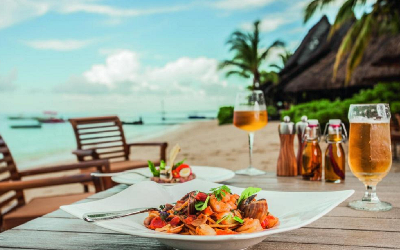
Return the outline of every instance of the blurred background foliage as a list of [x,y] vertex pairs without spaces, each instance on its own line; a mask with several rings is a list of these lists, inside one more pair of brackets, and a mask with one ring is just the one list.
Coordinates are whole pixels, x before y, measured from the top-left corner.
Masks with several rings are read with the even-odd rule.
[[389,103],[390,105],[392,114],[400,113],[400,82],[394,82],[392,83],[379,83],[372,89],[362,90],[351,98],[342,100],[338,99],[334,101],[330,101],[325,99],[318,100],[291,106],[290,110],[281,111],[281,120],[285,116],[289,116],[293,122],[297,122],[301,120],[301,116],[305,115],[310,119],[318,119],[322,126],[327,123],[329,119],[341,119],[346,124],[348,124],[348,119],[347,117],[350,104],[373,103]]
[[[310,119],[318,119],[322,127],[331,119],[341,119],[344,123],[348,125],[348,119],[347,117],[350,104],[373,103],[389,103],[391,108],[391,114],[400,113],[400,82],[394,82],[392,83],[379,83],[372,89],[362,90],[351,98],[341,100],[339,99],[332,101],[326,99],[316,100],[309,102],[291,106],[290,110],[283,110],[280,114],[281,120],[285,116],[289,116],[293,122],[297,122],[301,120],[301,116],[306,115]],[[233,122],[233,114],[234,108],[231,106],[227,106],[219,108],[218,119],[220,125],[225,124],[229,124]],[[268,106],[267,109],[269,119],[279,117],[278,110],[273,106]]]

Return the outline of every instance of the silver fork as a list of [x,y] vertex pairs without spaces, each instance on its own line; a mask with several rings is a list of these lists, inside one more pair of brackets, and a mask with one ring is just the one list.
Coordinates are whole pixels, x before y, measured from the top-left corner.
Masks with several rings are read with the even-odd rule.
[[128,170],[128,171],[113,173],[91,173],[91,176],[98,177],[111,177],[120,175],[129,173],[133,173],[147,178],[151,178],[151,176],[145,175],[141,173],[137,172],[134,170]]
[[137,208],[133,209],[117,211],[103,212],[86,213],[83,215],[83,219],[88,222],[94,222],[100,220],[105,220],[119,218],[138,214],[146,212],[158,210],[157,208]]

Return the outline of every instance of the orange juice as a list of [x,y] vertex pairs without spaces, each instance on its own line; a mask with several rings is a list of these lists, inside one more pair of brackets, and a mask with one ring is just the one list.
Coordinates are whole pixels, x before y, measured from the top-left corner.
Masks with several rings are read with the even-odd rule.
[[266,110],[263,110],[259,111],[234,111],[234,115],[233,124],[237,127],[241,129],[249,132],[253,132],[262,128],[267,125],[268,120],[267,116],[267,112]]

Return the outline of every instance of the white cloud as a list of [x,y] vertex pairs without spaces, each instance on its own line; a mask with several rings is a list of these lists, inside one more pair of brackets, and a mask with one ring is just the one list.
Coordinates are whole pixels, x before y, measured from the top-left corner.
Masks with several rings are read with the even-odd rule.
[[[279,17],[266,17],[259,21],[261,21],[260,26],[259,28],[261,32],[269,32],[273,31],[286,24],[290,22],[290,20]],[[249,22],[241,24],[241,28],[247,31],[252,31],[254,26],[253,23]]]
[[231,95],[239,89],[236,85],[230,84],[224,79],[223,72],[218,72],[218,60],[204,57],[193,58],[183,57],[168,63],[161,67],[144,68],[141,64],[139,56],[136,52],[128,50],[116,50],[115,53],[108,55],[104,64],[93,65],[90,70],[86,71],[80,76],[71,77],[67,82],[58,86],[55,91],[65,93],[98,94],[112,93],[141,96],[145,93],[148,96],[179,96],[183,94],[189,96],[198,98],[208,96],[221,96]]
[[110,88],[110,89],[115,88],[117,83],[127,81],[134,81],[138,79],[139,69],[140,71],[140,65],[138,55],[134,52],[127,50],[123,50],[110,55],[106,60],[106,63],[104,64],[93,65],[91,69],[83,74],[89,83],[104,85]]
[[45,3],[25,0],[1,0],[0,17],[0,29],[5,28],[17,23],[36,17],[40,16],[44,14],[49,10],[49,6]]
[[173,12],[180,11],[187,8],[184,6],[176,6],[156,8],[146,9],[138,9],[126,8],[122,9],[109,6],[105,5],[100,5],[89,3],[85,4],[81,4],[77,3],[79,4],[65,5],[61,6],[59,9],[60,12],[65,14],[79,12],[84,12],[88,13],[105,15],[115,17],[128,17],[153,14]]
[[218,0],[220,1],[213,2],[211,5],[216,8],[220,9],[229,10],[239,10],[246,9],[259,8],[267,5],[273,2],[275,0]]
[[30,47],[37,49],[44,50],[67,51],[80,49],[87,46],[92,43],[93,43],[93,40],[75,40],[71,39],[67,40],[59,40],[55,39],[53,40],[39,40],[27,41],[23,41],[23,43]]
[[1,76],[0,74],[0,90],[1,92],[10,91],[14,90],[16,87],[15,82],[18,76],[18,71],[15,69],[14,69],[4,76]]
[[[48,13],[53,12],[64,14],[68,14],[80,12],[102,15],[115,18],[126,17],[133,17],[143,15],[148,15],[181,11],[187,8],[190,5],[160,7],[144,9],[126,8],[119,8],[106,5],[97,4],[95,0],[37,0],[33,1],[25,0],[1,0],[0,17],[0,29],[9,27],[32,18],[38,17]],[[116,19],[111,21],[114,24],[120,22],[121,20]]]

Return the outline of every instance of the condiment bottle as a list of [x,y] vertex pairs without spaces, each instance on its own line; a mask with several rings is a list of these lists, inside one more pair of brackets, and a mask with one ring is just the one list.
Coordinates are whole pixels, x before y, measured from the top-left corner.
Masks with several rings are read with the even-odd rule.
[[[326,125],[324,133],[327,144],[328,142],[327,148],[325,154],[325,181],[330,182],[337,183],[342,183],[345,179],[345,155],[344,150],[342,144],[347,137],[347,133],[345,128],[340,119],[330,119],[328,124]],[[343,130],[341,129],[343,125]]]
[[293,122],[290,122],[290,116],[284,116],[284,122],[281,122],[279,126],[279,134],[281,145],[277,166],[277,176],[298,176],[297,169],[297,164],[294,149],[295,126]]
[[302,162],[302,173],[303,179],[307,180],[316,181],[320,181],[322,176],[322,154],[321,149],[319,145],[320,136],[320,132],[318,120],[310,119],[307,126],[304,134],[303,141],[305,142],[305,146],[303,151]]
[[302,116],[300,121],[296,123],[296,130],[298,142],[297,160],[298,174],[299,175],[301,175],[302,171],[302,156],[305,144],[303,141],[303,138],[305,130],[308,125],[307,120],[308,119],[307,116]]

